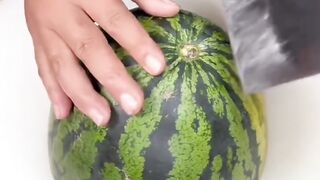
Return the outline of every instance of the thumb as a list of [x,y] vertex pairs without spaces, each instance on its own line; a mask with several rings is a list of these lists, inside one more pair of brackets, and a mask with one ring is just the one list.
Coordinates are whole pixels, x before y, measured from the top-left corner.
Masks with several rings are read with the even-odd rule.
[[138,4],[139,7],[149,14],[156,16],[163,17],[168,17],[176,15],[179,12],[180,8],[178,4],[171,0],[133,0],[134,2]]

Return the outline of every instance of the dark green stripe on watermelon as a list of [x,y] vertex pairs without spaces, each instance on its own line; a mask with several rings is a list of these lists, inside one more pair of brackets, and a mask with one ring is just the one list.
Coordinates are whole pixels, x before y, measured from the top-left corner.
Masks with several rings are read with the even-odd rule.
[[[172,92],[167,92],[163,98],[164,99],[161,110],[162,118],[157,130],[150,136],[151,142],[152,142],[150,146],[146,151],[145,156],[146,159],[144,173],[144,178],[147,179],[160,180],[168,178],[168,175],[173,166],[173,158],[169,150],[169,146],[168,141],[176,131],[175,126],[175,121],[178,117],[177,108],[180,103],[180,94],[181,84],[178,83]],[[183,71],[178,71],[178,82],[182,80],[182,75]],[[180,67],[176,67],[179,69],[183,69],[185,64],[181,64]],[[161,131],[161,129],[166,129],[166,131]],[[153,163],[156,161],[157,163]]]
[[[219,74],[215,74],[216,80],[212,80],[212,82],[218,82],[222,83],[223,87],[225,87],[228,92],[230,97],[237,107],[240,113],[241,111],[242,121],[242,126],[245,127],[250,127],[250,119],[246,110],[242,104],[241,100],[234,91],[234,89],[226,82],[223,79]],[[257,145],[257,141],[255,138],[255,133],[251,128],[247,128],[246,130],[248,135],[246,136],[249,138],[250,148],[247,150],[250,150],[253,157],[251,157],[254,162],[258,164],[257,170],[259,168],[260,160],[258,156],[257,148],[256,143]],[[244,166],[244,174],[247,174],[255,176],[257,175],[256,169],[252,169],[246,168]],[[204,69],[210,72],[216,72],[212,70],[217,69],[205,63],[204,63],[200,66],[205,67]],[[243,163],[249,163],[247,162],[240,162]],[[246,164],[247,167],[250,164]]]
[[[88,118],[75,109],[73,114],[68,118],[69,122],[68,121],[60,122],[58,126],[56,126],[57,130],[57,135],[52,139],[51,143],[51,152],[56,155],[52,157],[51,162],[55,164],[54,168],[54,173],[59,175],[58,179],[67,180],[86,180],[90,178],[92,173],[92,167],[95,161],[96,156],[98,151],[96,145],[104,140],[106,137],[107,130],[105,129],[96,127],[89,118]],[[68,146],[68,150],[69,151],[65,152],[66,142],[70,139],[65,139],[72,134],[78,135],[72,140],[72,144]]]
[[[211,138],[210,142],[211,148],[214,150],[210,154],[209,162],[213,162],[215,157],[220,156],[220,159],[222,159],[222,162],[227,162],[227,152],[228,148],[235,147],[235,143],[233,138],[228,134],[224,133],[229,131],[228,128],[230,127],[229,123],[225,118],[217,114],[213,109],[211,104],[208,99],[208,92],[202,90],[208,88],[203,82],[203,80],[199,74],[199,78],[197,86],[197,90],[203,91],[203,93],[200,92],[196,93],[196,99],[197,103],[203,107],[206,114],[210,114],[210,119],[212,126],[212,134],[213,138]],[[219,177],[223,177],[226,179],[231,179],[231,172],[229,171],[226,163],[222,163],[221,167],[217,169],[223,173],[219,173]],[[213,163],[209,163],[203,173],[200,179],[210,179],[213,175],[212,167],[213,169]],[[221,100],[222,105],[221,109],[224,111],[226,110],[225,105],[225,101],[224,97],[220,94],[213,93]],[[211,83],[214,85],[214,82]]]
[[204,113],[203,108],[196,105],[195,99],[193,95],[196,90],[197,78],[195,75],[195,70],[189,62],[186,67],[186,72],[182,82],[181,92],[182,91],[181,99],[181,103],[178,108],[178,112],[179,116],[176,122],[176,128],[178,132],[171,138],[170,142],[170,150],[175,158],[173,170],[169,173],[171,177],[168,179],[199,179],[202,173],[203,169],[207,166],[209,157],[210,148],[209,143],[211,136],[211,130],[209,122],[207,121],[208,115]]
[[[237,172],[232,172],[237,174],[234,174],[233,173],[233,178],[235,178],[235,175],[240,179],[240,178],[245,177],[246,171],[244,167],[242,167],[243,162],[244,163],[251,164],[252,158],[251,160],[251,155],[247,152],[245,152],[246,149],[250,149],[248,148],[248,144],[243,144],[241,150],[240,147],[236,149],[237,153],[246,154],[247,157],[246,160],[242,159],[238,159],[237,162],[238,160],[237,164],[239,164],[239,167]],[[231,102],[236,105],[237,103],[238,102],[233,103],[234,94],[232,89],[226,84],[218,74],[213,75],[217,79],[213,79],[212,80],[213,76],[208,76],[212,83],[213,82],[218,82],[222,84],[222,86],[220,87],[227,88],[222,91],[222,92],[225,91],[229,92],[229,96],[228,94],[227,97],[224,98],[227,98],[229,102],[225,103],[227,104]],[[239,125],[238,123],[236,132],[241,132],[242,141],[246,142],[248,137],[247,133],[246,132],[242,130],[242,128],[240,124]],[[210,66],[204,63],[204,64],[200,65],[203,66],[201,67],[211,72],[209,69],[211,68]],[[255,169],[246,168],[252,171],[255,171]],[[226,118],[226,120],[230,119],[231,118]],[[230,112],[230,110],[226,111],[229,112]],[[241,122],[236,122],[239,123],[243,123]],[[243,111],[238,110],[241,112]],[[232,124],[234,123],[229,123]],[[250,172],[253,173],[255,172]],[[240,165],[241,163],[241,167]]]
[[199,179],[224,180],[234,179],[239,180],[257,180],[264,160],[266,143],[265,138],[265,129],[262,104],[258,96],[247,96],[242,92],[233,59],[228,37],[222,30],[205,19],[186,11],[181,11],[177,16],[170,18],[160,18],[152,17],[139,10],[135,10],[134,13],[153,39],[157,42],[162,49],[166,57],[168,66],[164,74],[154,78],[148,74],[136,63],[132,57],[111,38],[107,37],[109,42],[132,76],[143,88],[145,95],[145,104],[142,112],[136,116],[128,117],[102,87],[96,88],[112,103],[113,111],[110,125],[106,128],[98,128],[85,116],[76,109],[67,121],[52,123],[50,134],[50,154],[53,174],[56,180],[160,180],[164,179],[179,180],[195,180]]
[[[118,113],[116,112],[121,111],[118,106],[117,108],[111,109],[113,110],[112,117],[112,121],[110,122],[107,134],[107,138],[104,139],[101,143],[97,145],[98,151],[95,164],[93,169],[92,174],[91,180],[98,180],[103,179],[103,175],[101,171],[101,168],[108,164],[105,163],[112,162],[115,167],[122,168],[123,164],[118,154],[118,148],[119,144],[118,143],[120,139],[121,135],[124,131],[124,128],[126,121],[121,121],[121,119],[128,119],[127,115],[123,113]],[[110,163],[109,166],[111,166]],[[107,154],[108,156],[105,155]]]

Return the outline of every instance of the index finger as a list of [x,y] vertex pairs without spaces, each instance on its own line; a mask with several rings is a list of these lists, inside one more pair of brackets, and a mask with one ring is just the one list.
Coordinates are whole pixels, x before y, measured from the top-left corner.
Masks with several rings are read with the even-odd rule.
[[153,75],[158,75],[164,70],[166,62],[163,54],[158,45],[153,41],[149,35],[140,24],[138,20],[134,16],[127,8],[123,2],[118,0],[98,0],[97,3],[91,3],[88,1],[84,1],[84,9],[94,21],[98,22],[101,27],[118,42],[121,46],[125,48],[132,57],[148,72]]

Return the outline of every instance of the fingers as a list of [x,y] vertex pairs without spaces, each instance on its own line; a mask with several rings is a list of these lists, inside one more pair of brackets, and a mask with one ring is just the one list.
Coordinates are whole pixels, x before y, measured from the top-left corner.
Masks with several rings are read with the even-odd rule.
[[[164,70],[166,62],[163,54],[158,45],[152,40],[148,34],[143,28],[135,17],[134,17],[123,3],[122,1],[115,0],[108,0],[110,1],[102,0],[97,0],[97,3],[91,3],[88,1],[84,1],[85,10],[91,17],[93,19],[98,22],[101,27],[118,42],[121,46],[125,48],[142,67],[148,72],[153,75],[158,75]],[[113,5],[107,5],[111,1],[112,1]]]
[[67,17],[69,24],[61,24],[58,33],[65,41],[72,50],[82,61],[94,76],[108,91],[121,105],[126,112],[131,115],[138,113],[143,105],[143,93],[138,85],[130,76],[121,62],[114,53],[112,49],[108,44],[103,34],[83,12],[83,17],[78,13]]
[[71,107],[72,107],[72,103],[68,97],[61,88],[56,79],[53,71],[43,49],[39,46],[35,48],[35,51],[38,68],[38,72],[41,79],[45,87],[49,97],[53,105],[53,109],[56,117],[58,119],[63,119],[67,117],[69,115]]
[[[166,17],[175,16],[173,15],[177,14],[180,8],[178,4],[171,0],[132,0],[137,3],[139,7],[140,7],[146,12],[150,14],[155,16]],[[160,7],[162,8],[159,8]]]
[[[97,124],[101,125],[106,124],[110,116],[110,109],[106,100],[94,90],[86,74],[79,64],[78,57],[95,77],[121,105],[128,114],[136,114],[141,108],[143,104],[143,92],[135,81],[130,77],[125,68],[114,53],[112,49],[107,43],[103,34],[93,23],[90,18],[97,22],[117,41],[129,52],[146,71],[153,75],[158,75],[165,69],[165,59],[159,47],[153,41],[140,25],[140,24],[128,10],[122,2],[118,0],[97,0],[93,3],[85,0],[75,1],[55,1],[40,1],[36,3],[27,3],[26,8],[28,23],[30,31],[33,35],[33,39],[40,42],[35,46],[43,45],[44,48],[36,48],[37,60],[39,68],[39,73],[47,89],[50,98],[54,105],[55,112],[59,118],[63,118],[67,116],[72,106],[72,102],[83,112],[92,118]],[[159,16],[171,16],[178,12],[179,8],[177,5],[167,0],[135,0],[139,5],[149,13]]]
[[65,43],[56,35],[52,32],[47,32],[43,34],[45,45],[45,50],[47,54],[47,57],[53,67],[55,76],[60,85],[63,90],[77,107],[83,112],[91,118],[96,124],[101,126],[106,125],[110,118],[110,114],[111,114],[109,106],[105,99],[96,92],[93,87],[85,72],[79,64],[79,62],[73,54]]

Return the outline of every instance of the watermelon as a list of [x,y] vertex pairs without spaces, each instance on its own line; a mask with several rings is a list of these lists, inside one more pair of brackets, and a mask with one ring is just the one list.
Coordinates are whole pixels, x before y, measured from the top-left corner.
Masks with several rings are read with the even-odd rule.
[[56,180],[196,180],[257,180],[262,172],[266,151],[266,133],[264,117],[263,100],[260,94],[248,95],[243,93],[234,63],[231,49],[227,34],[223,30],[206,19],[190,12],[182,10],[175,17],[167,18],[151,17],[139,9],[132,11],[153,39],[157,42],[165,54],[168,66],[162,75],[154,77],[145,72],[122,47],[106,35],[112,47],[135,80],[142,86],[145,94],[145,103],[142,111],[137,116],[128,116],[97,81],[93,79],[97,91],[109,101],[112,106],[112,115],[110,124],[106,128],[97,126],[85,115],[75,107],[69,117],[64,121],[57,121],[53,115],[50,119],[49,150],[52,173]]

